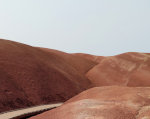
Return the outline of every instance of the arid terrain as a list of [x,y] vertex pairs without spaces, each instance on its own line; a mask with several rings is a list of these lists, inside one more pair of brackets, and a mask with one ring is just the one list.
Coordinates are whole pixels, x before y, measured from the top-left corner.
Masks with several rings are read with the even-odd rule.
[[46,48],[35,47],[11,41],[1,39],[0,42],[0,112],[12,111],[12,110],[34,106],[55,103],[59,102],[63,103],[60,107],[44,112],[41,114],[31,117],[31,119],[150,119],[150,53],[146,53],[130,52],[117,55],[113,56],[97,56],[89,54],[80,53],[76,53],[72,54]]

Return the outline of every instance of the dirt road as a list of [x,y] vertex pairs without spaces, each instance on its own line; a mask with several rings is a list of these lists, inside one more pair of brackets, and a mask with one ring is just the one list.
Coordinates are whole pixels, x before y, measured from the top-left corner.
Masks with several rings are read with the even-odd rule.
[[57,107],[63,104],[64,103],[58,103],[54,104],[50,104],[37,106],[36,106],[28,108],[26,108],[18,110],[12,111],[1,113],[0,114],[0,119],[11,119],[22,115],[31,113],[35,112],[39,112],[40,111],[49,109]]

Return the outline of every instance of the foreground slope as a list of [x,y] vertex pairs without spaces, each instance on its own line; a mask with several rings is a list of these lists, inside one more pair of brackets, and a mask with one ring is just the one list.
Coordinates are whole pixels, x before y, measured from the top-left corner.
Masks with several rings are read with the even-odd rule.
[[69,100],[63,105],[55,109],[48,111],[36,116],[35,116],[30,119],[149,119],[150,117],[150,96],[149,98],[150,93],[150,89],[148,86],[147,88],[141,87],[129,87],[111,86],[108,86],[104,87],[99,87],[93,88],[83,92]]
[[[19,43],[1,39],[0,42],[0,112],[7,111],[9,110],[36,105],[45,104],[55,102],[61,102],[66,100],[77,94],[82,91],[91,87],[91,83],[84,75],[87,71],[93,67],[96,63],[81,57],[77,56],[73,56],[70,54],[64,53],[57,51],[50,50],[50,53],[39,48],[37,48],[26,45]],[[68,60],[64,60],[66,56]]]

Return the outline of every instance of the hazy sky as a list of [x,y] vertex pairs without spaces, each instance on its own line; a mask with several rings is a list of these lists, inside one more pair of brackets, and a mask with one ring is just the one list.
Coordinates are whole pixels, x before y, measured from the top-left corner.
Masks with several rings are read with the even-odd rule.
[[56,49],[67,52],[81,52],[99,55],[113,55],[125,52],[135,51],[142,52],[150,52],[150,0],[0,0],[0,38],[2,38],[16,41],[35,46],[45,47],[49,48]]

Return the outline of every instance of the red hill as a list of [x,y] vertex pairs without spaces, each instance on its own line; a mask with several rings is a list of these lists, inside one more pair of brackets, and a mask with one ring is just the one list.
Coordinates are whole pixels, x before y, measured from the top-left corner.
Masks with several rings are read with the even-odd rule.
[[33,47],[23,44],[6,40],[1,39],[0,42],[0,112],[23,107],[35,105],[44,104],[55,102],[61,102],[66,100],[86,89],[91,88],[91,83],[84,75],[87,71],[93,67],[96,63],[86,59],[79,56],[74,56],[70,54],[65,53],[54,50],[48,50],[48,52],[40,48]]
[[90,70],[89,71],[86,75],[92,82],[95,86],[103,86],[114,85],[133,86],[150,86],[150,55],[145,53],[136,53],[132,52],[130,53],[126,53],[115,56],[107,57],[103,58],[100,63]]

